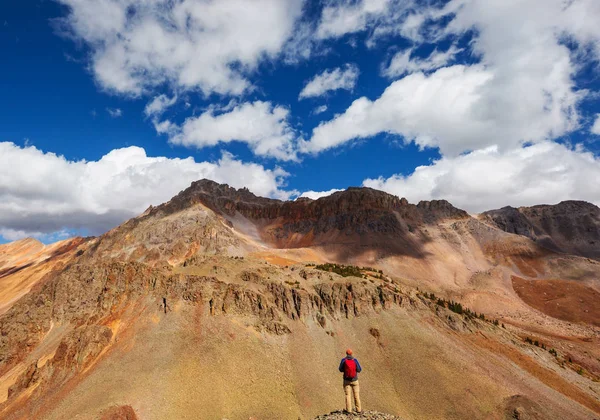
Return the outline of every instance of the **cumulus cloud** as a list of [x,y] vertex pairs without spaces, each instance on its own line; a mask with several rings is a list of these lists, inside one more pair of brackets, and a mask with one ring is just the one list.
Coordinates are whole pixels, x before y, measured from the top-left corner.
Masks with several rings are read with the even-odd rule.
[[573,53],[564,41],[569,38],[575,45],[595,52],[600,44],[600,31],[587,23],[593,15],[600,20],[600,6],[589,1],[565,3],[561,0],[536,0],[525,3],[454,0],[435,13],[428,12],[427,19],[445,16],[449,22],[435,35],[458,36],[477,29],[470,44],[472,53],[481,59],[478,64],[444,67],[430,74],[414,73],[392,83],[378,99],[359,98],[342,114],[314,129],[311,140],[302,146],[305,150],[315,152],[340,145],[353,139],[369,137],[382,132],[397,134],[424,147],[439,147],[442,153],[453,155],[494,145],[502,149],[518,147],[522,144],[557,138],[580,127],[578,104],[587,92],[577,90],[573,79],[581,63],[575,59],[588,56]]
[[107,113],[113,118],[118,118],[122,116],[123,115],[123,111],[119,108],[106,108]]
[[62,22],[63,29],[78,40],[83,40],[91,49],[91,67],[98,83],[107,90],[130,95],[139,95],[147,90],[166,83],[184,89],[200,89],[203,93],[240,94],[252,87],[246,75],[253,71],[262,59],[276,57],[291,34],[296,20],[302,13],[303,0],[258,0],[251,2],[244,0],[212,1],[198,0],[182,0],[174,2],[170,0],[56,0],[69,7],[69,14]]
[[410,176],[396,175],[388,178],[366,179],[363,184],[369,187],[380,189],[415,202],[421,200],[446,199],[456,206],[475,213],[511,205],[515,206],[527,206],[545,203],[550,204],[569,199],[585,200],[600,206],[600,190],[590,179],[600,179],[600,159],[581,147],[571,148],[548,140],[534,145],[505,152],[499,151],[497,147],[491,147],[456,157],[443,157],[430,165],[417,167]]
[[[479,148],[484,141],[491,145],[497,140],[506,141],[506,137],[514,127],[497,124],[492,120],[477,116],[479,111],[477,104],[481,99],[481,89],[493,76],[482,67],[453,66],[441,69],[429,76],[419,73],[415,73],[395,82],[386,89],[379,99],[372,101],[364,97],[355,100],[347,110],[332,120],[322,123],[314,129],[310,141],[300,143],[303,151],[315,153],[341,145],[353,139],[370,137],[382,132],[403,135],[408,141],[413,140],[423,147],[439,147],[443,153],[459,154],[462,150]],[[530,124],[531,131],[535,128],[535,124]]]
[[0,145],[0,235],[16,239],[23,236],[38,236],[67,229],[86,229],[95,234],[101,233],[142,212],[150,205],[156,205],[166,201],[198,179],[207,178],[239,188],[246,187],[256,194],[287,200],[293,192],[283,190],[284,180],[289,174],[280,168],[269,169],[254,163],[244,163],[226,152],[216,162],[196,162],[192,157],[185,159],[147,156],[143,148],[130,147],[113,150],[97,161],[70,161],[61,156],[32,147],[22,147],[3,141]]
[[304,197],[309,198],[314,200],[319,199],[319,198],[328,196],[336,192],[343,191],[342,189],[330,189],[332,190],[324,191],[307,191],[302,193],[299,197]]
[[454,60],[455,56],[463,50],[458,48],[453,44],[448,50],[441,52],[435,49],[427,58],[411,57],[415,49],[410,48],[393,56],[388,66],[383,69],[382,74],[388,77],[396,77],[408,73],[422,71],[426,72],[438,69],[447,65]]
[[170,98],[166,94],[162,94],[157,96],[150,102],[145,106],[144,112],[147,117],[157,117],[163,114],[164,111],[175,104],[177,100],[177,95]]
[[600,114],[597,114],[593,125],[590,130],[592,134],[600,135]]
[[201,148],[234,141],[245,142],[256,155],[275,158],[283,160],[296,160],[294,145],[296,134],[288,122],[289,110],[281,106],[273,106],[270,102],[256,101],[233,106],[226,112],[216,114],[214,107],[197,117],[189,117],[180,127],[167,120],[156,124],[155,127],[158,132],[169,134],[171,143],[190,147]]
[[312,78],[305,86],[299,95],[299,99],[303,99],[311,97],[317,97],[322,95],[329,91],[333,91],[341,89],[352,91],[358,79],[359,74],[359,70],[357,66],[348,64],[343,68],[339,67],[332,70],[326,70]]

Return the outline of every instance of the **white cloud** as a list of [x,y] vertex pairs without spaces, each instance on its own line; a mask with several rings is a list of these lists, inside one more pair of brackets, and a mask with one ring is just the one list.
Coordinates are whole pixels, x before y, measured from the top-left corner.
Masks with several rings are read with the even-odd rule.
[[[44,236],[44,234],[40,232],[33,232],[21,230],[8,229],[4,228],[0,228],[0,239],[3,239],[7,241],[14,241],[26,238],[31,237],[39,238]],[[0,245],[2,242],[0,241]]]
[[201,148],[234,141],[246,142],[255,155],[273,157],[283,160],[296,160],[294,145],[296,134],[288,122],[289,109],[279,106],[274,106],[269,102],[257,101],[252,103],[245,103],[226,108],[227,112],[215,115],[215,109],[211,108],[199,116],[186,119],[182,126],[178,127],[169,121],[164,121],[156,125],[156,131],[170,133],[170,140],[173,144]]
[[123,114],[122,110],[119,108],[106,108],[107,113],[113,118],[118,118],[122,116]]
[[328,108],[327,105],[322,105],[317,107],[313,110],[313,114],[316,115],[320,114],[327,111]]
[[62,230],[50,233],[35,232],[31,231],[0,228],[0,245],[4,239],[4,241],[15,241],[27,238],[35,238],[45,243],[52,243],[66,239],[75,235],[71,232],[67,230]]
[[120,93],[135,95],[165,83],[184,89],[200,89],[203,93],[240,94],[252,87],[246,76],[253,71],[262,59],[276,57],[291,34],[296,20],[301,15],[303,0],[258,0],[251,2],[244,0],[210,1],[202,0],[181,0],[174,2],[170,0],[56,0],[70,8],[69,14],[62,24],[72,36],[85,42],[91,47],[92,68],[96,79],[103,88]]
[[596,118],[594,123],[590,130],[592,134],[600,135],[600,114],[596,114]]
[[453,66],[439,70],[428,77],[421,73],[415,73],[395,82],[386,89],[379,99],[372,101],[364,97],[355,100],[347,110],[330,121],[322,123],[314,129],[310,141],[301,143],[301,149],[306,152],[317,152],[341,145],[355,138],[365,138],[384,132],[402,135],[422,146],[440,147],[443,153],[459,154],[462,150],[479,148],[485,140],[491,145],[498,139],[505,141],[512,127],[497,127],[492,120],[479,119],[477,104],[481,99],[481,89],[493,76],[482,67]]
[[427,7],[421,2],[414,0],[360,0],[351,2],[334,0],[330,0],[323,10],[319,24],[316,31],[316,35],[318,39],[339,38],[345,35],[368,31],[369,35],[365,44],[369,47],[373,47],[379,39],[393,35],[399,35],[414,41],[423,41],[424,32],[437,33],[436,29],[430,27],[427,32],[424,27],[425,23],[438,18],[442,13],[447,14],[452,10],[448,4],[443,12],[433,7]]
[[329,38],[336,38],[344,35],[348,33],[358,32],[366,29],[369,24],[376,20],[387,11],[392,2],[391,0],[360,0],[355,2],[330,1],[328,5],[323,9],[321,18],[316,33],[317,37],[322,39]]
[[145,106],[144,112],[147,117],[154,116],[158,117],[168,108],[175,104],[177,100],[177,95],[170,98],[166,95],[162,94],[157,96],[150,102]]
[[[399,134],[423,147],[439,147],[442,153],[453,155],[494,145],[504,150],[526,143],[558,138],[580,127],[580,120],[577,107],[586,92],[577,90],[573,79],[581,63],[579,59],[590,59],[597,56],[573,52],[564,44],[566,38],[587,51],[597,51],[600,44],[600,29],[578,21],[600,20],[600,6],[590,1],[570,2],[559,0],[537,0],[526,2],[493,2],[478,0],[453,0],[443,10],[425,11],[428,20],[447,15],[450,21],[445,28],[437,27],[436,35],[460,36],[476,28],[474,37],[470,44],[472,53],[481,58],[480,63],[468,66],[459,65],[442,68],[429,75],[413,73],[391,84],[378,100],[360,98],[344,113],[314,130],[311,141],[303,145],[304,150],[314,152],[337,146],[357,138],[366,138],[382,132]],[[418,32],[427,35],[422,27]]]
[[516,206],[527,206],[545,203],[553,204],[566,199],[585,200],[600,206],[600,190],[595,183],[589,180],[600,179],[600,159],[579,146],[573,149],[551,141],[546,141],[534,145],[501,153],[496,147],[491,147],[456,157],[444,157],[430,165],[417,167],[409,176],[395,175],[389,178],[368,179],[363,182],[364,186],[380,189],[407,199],[412,202],[435,199],[446,199],[456,206],[471,212],[479,212],[509,205]]
[[254,163],[245,163],[226,153],[216,162],[195,162],[193,158],[182,159],[161,157],[148,157],[142,148],[130,147],[113,150],[97,161],[70,161],[61,156],[31,147],[22,148],[12,143],[2,142],[0,148],[0,235],[11,238],[33,235],[37,236],[66,229],[86,228],[95,234],[104,232],[127,219],[142,212],[150,205],[156,205],[166,201],[198,179],[207,178],[239,188],[246,187],[258,195],[286,199],[294,193],[282,189],[287,173],[279,167],[271,170]]
[[445,66],[454,60],[455,56],[463,50],[453,45],[447,51],[441,52],[436,49],[426,58],[411,58],[414,49],[410,48],[393,56],[389,64],[382,72],[386,77],[395,77],[400,76],[406,73],[411,73],[421,71],[431,71]]
[[299,99],[321,96],[327,92],[342,89],[351,91],[354,87],[358,79],[359,73],[358,66],[348,64],[343,68],[336,68],[332,70],[326,70],[312,78],[305,86],[299,95]]
[[328,196],[336,192],[343,191],[342,189],[330,189],[332,190],[324,191],[308,191],[304,192],[299,196],[309,198],[315,200],[319,198]]

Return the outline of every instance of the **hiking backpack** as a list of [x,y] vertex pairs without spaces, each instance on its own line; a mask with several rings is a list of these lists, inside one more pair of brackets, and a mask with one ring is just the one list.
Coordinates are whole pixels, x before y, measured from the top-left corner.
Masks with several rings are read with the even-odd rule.
[[344,368],[343,366],[344,374],[344,378],[347,379],[354,379],[357,375],[357,365],[355,360],[353,359],[346,359],[344,362]]

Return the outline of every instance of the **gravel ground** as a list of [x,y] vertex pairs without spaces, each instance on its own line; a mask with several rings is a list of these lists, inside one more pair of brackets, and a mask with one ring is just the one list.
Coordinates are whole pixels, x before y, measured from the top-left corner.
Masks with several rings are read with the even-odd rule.
[[318,416],[313,420],[402,420],[401,418],[393,415],[378,412],[374,411],[364,411],[361,413],[348,413],[344,411],[335,411],[328,414]]

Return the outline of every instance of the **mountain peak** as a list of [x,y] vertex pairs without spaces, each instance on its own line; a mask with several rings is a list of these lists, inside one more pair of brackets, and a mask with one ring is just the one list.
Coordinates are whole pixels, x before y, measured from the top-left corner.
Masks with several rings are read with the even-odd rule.
[[304,197],[291,201],[285,201],[257,196],[247,188],[237,189],[226,184],[222,184],[206,179],[195,181],[186,189],[182,191],[165,204],[148,210],[155,212],[161,211],[172,213],[200,203],[220,213],[231,215],[237,212],[252,218],[274,218],[296,214],[301,211],[306,212],[312,216],[317,216],[330,213],[334,211],[343,211],[367,209],[394,210],[409,207],[425,212],[434,213],[440,216],[463,218],[469,216],[465,211],[456,208],[446,200],[421,201],[416,206],[411,204],[404,198],[400,198],[386,192],[367,187],[349,187],[345,190],[314,200]]

